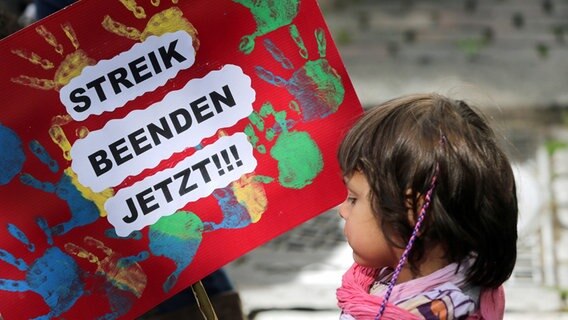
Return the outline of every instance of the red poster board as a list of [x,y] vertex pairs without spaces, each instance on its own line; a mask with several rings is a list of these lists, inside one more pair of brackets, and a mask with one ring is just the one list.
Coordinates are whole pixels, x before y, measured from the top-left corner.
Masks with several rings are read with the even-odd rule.
[[105,1],[83,0],[5,39],[0,42],[0,89],[2,100],[0,119],[0,284],[0,313],[4,319],[99,318],[134,318],[222,266],[258,246],[339,203],[345,195],[335,155],[340,136],[362,110],[315,1],[303,0],[276,1],[240,0],[148,1]]

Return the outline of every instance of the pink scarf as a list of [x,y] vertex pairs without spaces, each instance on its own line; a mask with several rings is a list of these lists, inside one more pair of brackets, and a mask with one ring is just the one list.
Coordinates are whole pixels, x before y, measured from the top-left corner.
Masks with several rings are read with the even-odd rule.
[[[352,316],[356,319],[374,319],[378,311],[383,300],[382,296],[375,296],[368,293],[371,285],[373,284],[380,270],[378,269],[363,267],[355,263],[343,276],[342,281],[342,285],[336,292],[339,307],[344,312]],[[408,319],[410,320],[419,319],[418,317],[401,308],[389,303],[381,319],[390,320]]]
[[[338,304],[342,311],[357,319],[374,319],[384,298],[369,294],[370,287],[376,280],[380,270],[354,264],[343,276],[342,285],[337,291]],[[390,300],[395,302],[400,299],[411,297],[447,282],[457,283],[463,279],[463,275],[455,273],[456,264],[452,264],[427,276],[412,280],[395,286]],[[502,319],[504,314],[504,294],[503,287],[497,289],[489,290],[483,290],[480,297],[480,309],[474,314],[469,316],[468,320],[495,320]],[[381,319],[388,320],[407,319],[412,320],[421,318],[389,302]]]

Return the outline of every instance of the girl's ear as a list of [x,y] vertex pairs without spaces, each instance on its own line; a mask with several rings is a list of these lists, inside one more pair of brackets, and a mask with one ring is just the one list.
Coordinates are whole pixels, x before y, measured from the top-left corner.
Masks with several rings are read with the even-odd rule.
[[413,226],[416,224],[421,209],[424,203],[424,197],[419,193],[414,193],[409,187],[405,192],[405,205],[407,212],[407,217],[410,225]]

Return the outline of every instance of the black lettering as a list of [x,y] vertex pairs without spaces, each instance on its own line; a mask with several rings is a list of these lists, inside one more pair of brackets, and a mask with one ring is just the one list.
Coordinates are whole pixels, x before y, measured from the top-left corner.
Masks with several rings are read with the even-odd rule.
[[173,199],[170,191],[168,185],[174,181],[170,178],[167,179],[162,181],[154,186],[154,190],[156,191],[161,190],[165,198],[168,203],[172,201]]
[[97,92],[98,97],[101,102],[105,101],[107,98],[101,85],[105,80],[105,78],[106,77],[102,76],[86,84],[86,87],[89,89],[95,88],[96,94]]
[[138,213],[132,198],[128,198],[126,201],[126,202],[131,214],[131,216],[127,216],[123,217],[123,221],[126,223],[130,223],[134,222],[137,218],[138,217]]
[[132,73],[134,81],[138,84],[139,83],[148,79],[152,77],[152,73],[150,72],[146,72],[145,74],[141,74],[141,71],[148,70],[148,66],[146,63],[142,64],[141,63],[145,62],[145,58],[143,57],[137,58],[139,59],[134,60],[128,64],[129,67]]
[[121,67],[114,70],[109,73],[108,74],[109,81],[111,84],[115,94],[118,94],[122,92],[121,88],[120,87],[121,84],[127,89],[132,87],[133,85],[134,84],[127,79],[128,73],[126,69]]
[[85,95],[83,95],[86,91],[85,89],[81,88],[77,88],[71,92],[69,98],[71,102],[76,103],[82,103],[82,105],[76,105],[72,108],[78,112],[83,112],[87,110],[88,110],[91,105],[91,101],[89,97]]
[[197,188],[197,184],[189,185],[189,179],[191,171],[191,170],[192,169],[188,168],[179,172],[174,175],[174,179],[179,180],[177,179],[182,178],[179,189],[179,195],[182,196],[188,193]]
[[144,129],[139,129],[134,132],[128,135],[128,139],[132,146],[135,154],[139,155],[151,149],[152,148],[151,144],[147,144],[143,146],[140,144],[148,140],[147,136],[141,134],[144,134]]
[[103,150],[99,150],[88,156],[88,158],[95,173],[97,177],[109,171],[113,166],[112,161],[109,160],[107,156],[107,152]]
[[209,158],[207,158],[193,165],[191,168],[194,171],[199,170],[205,182],[207,183],[211,181],[211,179],[207,170],[206,165],[210,163],[211,162]]
[[231,107],[235,106],[236,104],[235,100],[230,90],[228,85],[226,85],[222,87],[224,95],[224,96],[215,91],[214,91],[209,94],[213,104],[217,113],[221,113],[223,110],[221,106],[220,102],[224,103],[226,106]]
[[243,165],[243,164],[242,160],[241,160],[237,149],[235,145],[231,145],[229,148],[229,149],[233,155],[236,161],[236,165],[239,167]]
[[156,55],[154,51],[153,51],[149,53],[148,56],[150,59],[150,61],[155,72],[157,74],[161,73],[162,71],[161,67],[157,59]]
[[208,114],[203,115],[202,112],[209,109],[209,105],[208,104],[202,105],[204,106],[199,106],[200,103],[205,102],[206,102],[206,97],[202,97],[190,103],[190,106],[194,114],[195,118],[198,123],[200,123],[210,118],[214,115],[212,112],[206,113]]
[[109,148],[117,165],[120,165],[133,158],[133,154],[128,154],[124,156],[122,155],[126,152],[124,151],[129,151],[127,146],[120,146],[126,143],[126,139],[122,138],[118,140],[109,145]]
[[166,138],[166,139],[170,139],[173,137],[173,133],[165,117],[163,117],[159,119],[159,120],[162,127],[161,128],[156,125],[157,124],[150,123],[147,127],[149,133],[152,139],[152,140],[156,146],[160,145],[161,143],[162,142],[158,136],[159,135]]
[[[192,123],[192,121],[190,113],[186,109],[182,109],[180,108],[169,115],[175,129],[177,134],[179,134],[187,130],[191,127]],[[185,120],[183,124],[180,122],[180,118],[177,116],[182,116],[180,117]]]
[[141,192],[136,195],[136,198],[139,204],[143,214],[146,215],[159,208],[160,207],[158,203],[154,203],[153,205],[149,206],[148,205],[150,202],[155,200],[155,198],[153,195],[147,196],[152,193],[152,190],[153,189],[149,188]]
[[171,62],[172,58],[176,60],[180,63],[188,59],[175,50],[175,46],[177,45],[178,40],[175,40],[170,43],[167,52],[164,47],[160,47],[158,50],[166,69],[168,69],[173,66]]

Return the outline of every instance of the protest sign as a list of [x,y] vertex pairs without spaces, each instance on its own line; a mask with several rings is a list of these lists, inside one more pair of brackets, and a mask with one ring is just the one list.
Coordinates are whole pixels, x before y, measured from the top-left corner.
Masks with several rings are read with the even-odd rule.
[[0,119],[0,230],[0,314],[4,319],[99,318],[134,318],[227,263],[342,201],[345,194],[335,154],[340,136],[362,110],[317,5],[313,0],[262,1],[230,0],[159,1],[83,0],[0,41],[0,89],[2,100]]

